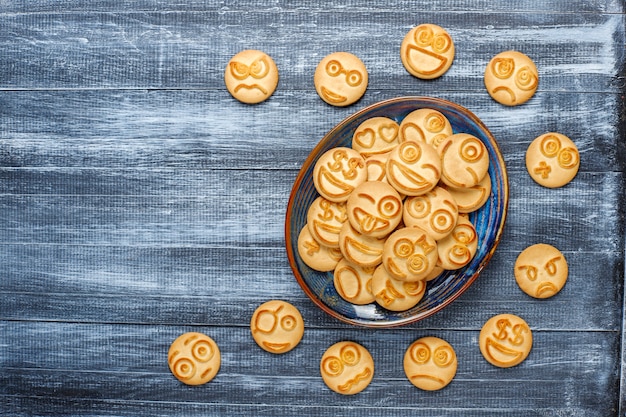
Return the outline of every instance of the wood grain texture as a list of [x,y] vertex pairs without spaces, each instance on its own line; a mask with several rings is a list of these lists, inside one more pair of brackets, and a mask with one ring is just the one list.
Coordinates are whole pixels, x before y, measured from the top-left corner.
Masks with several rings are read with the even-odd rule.
[[[336,1],[304,2],[261,0],[247,2],[217,1],[112,0],[0,1],[0,390],[0,416],[296,416],[626,416],[624,289],[626,194],[625,18],[623,0],[537,2],[533,0]],[[386,98],[422,94],[455,101],[477,114],[497,139],[508,168],[511,200],[502,240],[490,263],[469,290],[442,312],[417,323],[390,330],[361,329],[333,320],[310,302],[293,277],[284,248],[284,217],[291,186],[308,153],[334,125],[355,111]],[[411,77],[403,68],[397,53],[406,31],[420,22],[435,22],[450,31],[458,51],[453,66],[443,77],[427,82]],[[485,66],[493,54],[515,48],[533,57],[540,71],[539,91],[527,104],[514,108],[499,106],[485,91],[482,78]],[[571,136],[581,152],[581,170],[569,186],[553,190],[540,187],[527,175],[523,158],[530,140],[550,130]],[[371,79],[365,97],[349,108],[333,108],[322,102],[314,91],[312,74],[321,57],[345,49],[364,59]],[[280,67],[279,88],[269,100],[253,107],[236,102],[223,87],[223,71],[230,57],[245,47],[266,50]],[[402,369],[402,355],[413,340],[430,334],[449,340],[459,356],[459,370],[452,384],[440,392],[423,392],[408,383]],[[515,285],[512,268],[519,251],[539,241],[561,248],[569,263],[570,275],[564,290],[549,300],[530,299]],[[289,300],[302,311],[307,328],[301,346],[287,354],[274,357],[257,347],[250,336],[249,321],[257,305],[274,297]],[[370,349],[377,367],[372,384],[358,396],[342,397],[326,388],[319,375],[319,359],[330,343],[353,339]],[[480,328],[489,317],[505,311],[523,316],[533,329],[534,343],[530,357],[518,367],[502,370],[484,361],[476,345]],[[169,345],[182,331],[203,331],[219,342],[223,364],[217,379],[202,387],[185,387],[169,374],[166,355]]]

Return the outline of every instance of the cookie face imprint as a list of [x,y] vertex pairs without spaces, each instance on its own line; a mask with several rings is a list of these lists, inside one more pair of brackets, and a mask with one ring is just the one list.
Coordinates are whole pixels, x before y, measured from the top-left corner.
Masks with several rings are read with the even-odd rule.
[[452,126],[447,118],[440,112],[433,109],[424,108],[422,109],[414,110],[405,117],[400,124],[400,142],[411,141],[415,141],[427,143],[436,148],[444,139],[453,134]]
[[402,62],[406,70],[414,76],[423,79],[431,79],[436,78],[444,74],[450,67],[453,61],[455,53],[454,43],[447,31],[437,25],[431,24],[421,24],[408,32],[402,42],[400,53]]
[[272,95],[276,88],[278,83],[278,70],[276,65],[270,56],[261,51],[255,50],[244,50],[233,56],[227,64],[224,77],[226,86],[230,94],[235,98],[243,103],[254,104],[264,101]]
[[492,317],[484,324],[479,335],[479,347],[482,354],[487,361],[493,365],[498,367],[505,368],[516,366],[526,359],[531,350],[533,340],[531,330],[526,322],[521,318],[512,314],[501,314]]
[[410,282],[423,280],[432,272],[436,265],[438,257],[437,242],[422,229],[418,227],[405,227],[394,232],[385,240],[382,260],[384,266],[389,274],[397,280]]
[[526,168],[532,179],[540,185],[550,188],[556,188],[561,187],[569,183],[576,175],[578,171],[580,163],[580,158],[578,150],[573,141],[565,135],[554,132],[548,132],[534,139],[528,148],[526,154]]
[[568,265],[566,260],[562,253],[556,248],[550,245],[540,243],[528,247],[519,254],[514,265],[514,275],[517,283],[522,290],[527,294],[535,298],[548,298],[553,296],[559,292],[565,284],[568,277]]
[[279,354],[285,353],[296,347],[302,339],[304,331],[304,321],[298,309],[290,303],[280,300],[271,300],[260,305],[253,314],[250,325],[252,336],[255,341],[261,348],[270,353]]
[[327,56],[321,60],[316,68],[314,76],[314,83],[316,91],[322,100],[331,105],[341,107],[351,105],[360,99],[365,93],[368,83],[368,73],[364,63],[356,56],[347,52],[336,52]]
[[351,263],[343,258],[338,264],[334,271],[333,280],[335,288],[340,296],[345,300],[353,304],[362,305],[372,303],[375,299],[372,293],[372,278],[374,271],[374,267],[361,267]]
[[299,234],[297,245],[298,252],[304,263],[314,270],[322,272],[332,271],[342,257],[341,251],[337,248],[330,248],[319,243],[312,235],[308,224],[305,225]]
[[356,150],[366,159],[373,155],[382,154],[390,152],[393,148],[399,144],[399,127],[398,123],[391,119],[386,117],[374,117],[366,120],[357,127],[353,135],[352,142],[352,149]]
[[349,221],[342,226],[339,237],[340,249],[341,253],[346,260],[362,267],[372,267],[377,265],[381,262],[383,254],[383,249],[385,242],[385,238],[378,238],[362,234],[352,227]]
[[516,106],[524,103],[530,99],[535,93],[537,89],[539,80],[537,68],[531,58],[524,54],[516,51],[506,51],[500,53],[491,59],[485,70],[484,81],[487,91],[493,99],[502,104],[509,106]]
[[386,169],[388,182],[400,193],[409,196],[421,195],[433,189],[437,184],[441,177],[441,160],[436,150],[429,144],[411,141],[407,141],[400,144],[391,152],[387,161]]
[[478,246],[478,235],[474,226],[466,215],[459,215],[457,222],[450,234],[437,242],[437,246],[439,263],[445,270],[456,270],[465,266],[472,260],[476,253]]
[[339,248],[339,233],[343,224],[347,219],[346,207],[345,203],[335,203],[325,199],[320,196],[313,201],[307,213],[307,224],[312,237],[321,244],[330,248]]
[[216,376],[219,370],[221,363],[221,355],[218,347],[214,340],[204,334],[196,332],[190,332],[180,335],[171,345],[168,352],[168,363],[170,370],[175,377],[186,385],[200,385],[208,382]]
[[442,389],[450,383],[456,374],[457,368],[457,359],[455,351],[447,341],[436,337],[424,337],[413,342],[406,351],[404,358],[404,370],[407,377],[412,384],[421,389],[431,391]]
[[471,187],[457,188],[441,183],[442,187],[448,191],[456,201],[459,213],[470,213],[477,210],[485,204],[490,197],[492,188],[491,178],[488,172],[483,179],[477,184]]
[[355,188],[346,203],[347,211],[347,216],[350,223],[359,233],[378,238],[387,236],[396,228],[402,219],[402,208],[403,206],[401,198],[397,191],[390,185],[384,182],[372,181],[367,181]]
[[387,271],[383,265],[379,265],[374,272],[372,279],[372,292],[378,304],[388,310],[393,311],[404,311],[413,307],[423,298],[426,288],[426,280],[411,282],[404,282],[394,279]]
[[404,201],[403,210],[403,221],[406,226],[418,226],[427,232],[436,240],[442,239],[450,234],[456,225],[458,217],[458,210],[456,202],[450,193],[442,187],[436,187],[424,195],[409,197]]
[[364,158],[356,151],[350,148],[344,147],[338,147],[329,150],[320,156],[314,167],[313,174],[313,179],[315,187],[319,194],[328,200],[334,202],[345,202],[348,198],[355,187],[367,180],[367,167]]
[[351,395],[356,394],[362,391],[368,386],[372,379],[374,374],[374,362],[372,357],[368,350],[359,344],[351,341],[343,341],[330,346],[323,355],[320,362],[320,373],[325,384],[332,390],[343,395]]
[[463,188],[472,187],[476,185],[484,178],[488,171],[489,165],[489,154],[483,142],[479,139],[469,134],[463,133],[459,133],[448,137],[437,147],[437,151],[441,157],[441,181],[449,186],[457,188]]

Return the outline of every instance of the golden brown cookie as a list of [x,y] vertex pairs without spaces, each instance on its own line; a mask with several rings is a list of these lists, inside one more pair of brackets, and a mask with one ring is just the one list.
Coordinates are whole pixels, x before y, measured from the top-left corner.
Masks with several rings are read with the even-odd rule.
[[427,108],[422,108],[411,112],[404,118],[400,124],[400,142],[411,141],[425,142],[436,148],[444,139],[453,134],[452,127],[448,119],[440,112],[436,110]]
[[372,277],[372,293],[374,294],[375,300],[378,304],[388,310],[395,311],[404,311],[413,307],[423,298],[426,288],[426,281],[406,282],[399,281],[393,278],[387,271],[383,265],[379,265],[376,269]]
[[527,294],[535,298],[548,298],[553,296],[561,290],[565,284],[568,277],[568,264],[563,254],[556,248],[550,245],[539,243],[528,247],[519,254],[514,265],[514,275],[517,283],[522,290]]
[[374,117],[366,120],[359,125],[354,132],[351,145],[352,149],[356,150],[366,159],[373,155],[388,153],[399,144],[399,124],[392,119],[385,117]]
[[364,267],[372,267],[377,265],[381,262],[383,253],[383,247],[385,242],[385,238],[378,238],[361,234],[351,226],[350,222],[346,222],[342,227],[339,237],[340,251],[344,258],[351,263]]
[[403,210],[403,221],[406,226],[417,226],[423,229],[432,237],[436,240],[442,239],[449,235],[455,227],[458,217],[458,210],[456,202],[450,193],[442,187],[435,187],[434,189],[422,195],[409,197],[404,201]]
[[533,338],[531,330],[526,322],[521,318],[512,314],[501,314],[490,318],[483,326],[479,335],[479,347],[482,354],[487,361],[495,366],[502,368],[507,368],[515,366],[525,360],[531,351]]
[[302,260],[306,265],[315,270],[321,272],[332,271],[342,257],[341,251],[337,248],[330,248],[321,244],[314,239],[310,232],[308,224],[304,226],[299,234],[297,245],[298,252]]
[[441,275],[444,271],[443,267],[441,267],[438,263],[433,270],[424,280],[425,281],[431,281],[435,279]]
[[389,274],[394,278],[401,281],[407,281],[411,282],[423,280],[432,272],[436,265],[438,259],[437,242],[422,229],[418,227],[405,227],[394,232],[388,237],[384,244],[383,257],[383,264]]
[[372,155],[366,159],[366,163],[368,174],[368,181],[380,181],[388,183],[386,172],[386,163],[388,159],[390,153]]
[[368,83],[368,72],[363,62],[356,56],[347,52],[336,52],[327,56],[321,60],[316,68],[314,76],[314,83],[316,91],[322,100],[331,105],[343,107],[354,103],[360,99],[365,93]]
[[453,61],[455,53],[454,43],[446,30],[437,25],[425,23],[413,28],[406,35],[402,42],[400,53],[402,62],[406,70],[414,76],[423,79],[431,79],[436,78],[444,74],[449,68]]
[[401,194],[409,196],[421,195],[433,189],[437,184],[441,176],[441,159],[435,148],[425,143],[410,141],[402,143],[392,150],[387,161],[386,169],[388,182]]
[[372,279],[374,271],[374,267],[363,267],[350,263],[346,259],[342,259],[335,268],[333,278],[334,285],[337,292],[343,299],[353,304],[362,305],[374,302],[375,298],[372,292]]
[[334,203],[320,196],[314,200],[307,212],[307,224],[312,237],[319,243],[330,248],[339,248],[339,233],[343,224],[347,219],[346,207],[345,203]]
[[180,335],[171,345],[168,352],[168,361],[169,369],[176,378],[187,385],[200,385],[208,382],[216,376],[219,370],[221,363],[221,356],[220,351],[215,341],[208,336],[204,334],[196,332],[190,332]]
[[403,364],[405,373],[410,382],[415,386],[423,390],[432,391],[441,389],[448,385],[453,379],[456,374],[457,368],[457,359],[455,351],[447,341],[436,337],[424,337],[417,340],[410,345],[405,354]]
[[578,150],[576,146],[571,139],[562,134],[554,132],[550,132],[540,136],[533,140],[526,152],[526,167],[532,179],[541,185],[550,188],[557,188],[565,185],[571,181],[576,175],[578,171],[580,163],[580,158]]
[[360,233],[372,237],[381,238],[390,234],[398,225],[403,218],[402,200],[397,191],[390,185],[384,182],[376,181],[366,181],[355,188],[346,203],[347,213],[347,217],[352,227]]
[[243,50],[231,58],[226,67],[224,76],[226,88],[232,96],[243,103],[254,104],[264,101],[271,96],[277,87],[279,75],[277,67],[271,57],[261,51],[255,50]]
[[327,349],[323,355],[320,362],[320,373],[325,384],[332,390],[340,394],[347,395],[351,395],[356,394],[364,390],[370,383],[374,375],[374,362],[372,356],[366,348],[357,343],[350,341],[343,341],[334,344]]
[[438,256],[438,263],[444,270],[457,270],[468,264],[472,260],[476,253],[478,245],[478,237],[475,228],[467,216],[462,215],[458,217],[457,223],[450,234],[437,242]]
[[328,200],[334,202],[345,202],[354,188],[368,179],[367,167],[364,158],[356,151],[350,148],[344,147],[337,147],[329,150],[322,154],[315,164],[313,172],[313,179],[315,187],[319,194]]
[[260,305],[253,314],[250,325],[252,336],[255,341],[261,348],[270,353],[279,354],[285,353],[296,347],[302,339],[304,331],[304,321],[298,309],[290,303],[280,300],[271,300]]
[[489,154],[483,142],[479,139],[469,134],[463,133],[459,133],[448,137],[436,148],[441,158],[441,181],[450,187],[463,188],[472,187],[476,185],[484,178],[488,171],[489,165]]
[[539,80],[537,68],[531,58],[524,54],[516,51],[506,51],[500,53],[493,57],[485,69],[484,82],[487,90],[493,99],[502,104],[509,106],[516,106],[524,103],[530,99],[535,93],[537,89]]
[[488,172],[483,179],[477,184],[471,187],[459,188],[451,187],[443,183],[439,184],[448,191],[456,201],[459,213],[470,213],[477,210],[485,204],[491,195],[491,188],[492,188],[490,176]]

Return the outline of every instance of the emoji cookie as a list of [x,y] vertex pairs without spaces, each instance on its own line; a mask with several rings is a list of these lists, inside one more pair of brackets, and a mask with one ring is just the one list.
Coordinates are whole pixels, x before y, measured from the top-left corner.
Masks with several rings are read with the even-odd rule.
[[204,334],[196,332],[190,332],[180,335],[171,345],[168,352],[168,361],[169,369],[176,378],[185,384],[190,385],[200,385],[208,382],[214,378],[218,372],[221,364],[221,355],[218,347],[214,340]]
[[455,50],[452,39],[446,30],[436,25],[427,23],[415,27],[408,32],[402,42],[400,52],[402,62],[406,70],[414,76],[423,79],[434,79],[444,74],[449,68],[454,60]]
[[298,252],[304,263],[311,268],[321,272],[332,271],[342,257],[341,251],[337,248],[330,248],[321,244],[314,239],[307,224],[302,229],[299,235],[297,245]]
[[451,187],[461,188],[472,187],[478,184],[488,172],[489,164],[489,154],[483,142],[479,139],[471,135],[464,133],[459,133],[448,137],[437,147],[437,151],[441,157],[441,181]]
[[459,216],[456,225],[450,234],[443,239],[437,242],[438,256],[439,257],[438,264],[446,270],[457,270],[468,264],[472,260],[476,253],[478,245],[478,236],[474,226],[467,216]]
[[532,333],[527,323],[520,317],[510,314],[500,314],[489,319],[483,326],[479,335],[479,347],[482,354],[487,361],[493,365],[502,368],[512,367],[517,365],[527,358],[532,348]]
[[372,303],[375,298],[372,293],[372,278],[374,271],[374,267],[363,267],[349,263],[346,259],[342,259],[338,264],[334,271],[334,285],[337,292],[343,299],[353,304],[362,305]]
[[418,227],[405,227],[394,232],[388,237],[384,244],[383,256],[383,264],[389,274],[397,280],[410,282],[424,280],[432,271],[435,267],[438,259],[437,244],[435,240],[431,237],[422,229]]
[[524,54],[516,51],[506,51],[500,53],[491,59],[485,70],[484,77],[484,82],[487,90],[491,97],[498,102],[504,105],[511,106],[516,106],[524,103],[530,99],[534,94],[538,86],[538,72],[534,63],[531,58]]
[[244,103],[255,104],[263,101],[270,97],[276,89],[278,82],[278,70],[276,65],[270,56],[261,51],[255,50],[243,50],[231,58],[226,67],[224,79],[225,83],[227,89],[234,98]]
[[372,277],[372,293],[374,294],[375,300],[378,304],[388,310],[395,311],[404,311],[413,307],[423,298],[426,288],[426,280],[413,282],[404,282],[394,279],[387,271],[383,265],[379,265],[376,269]]
[[387,161],[386,169],[388,182],[400,193],[409,196],[421,195],[433,189],[437,184],[441,176],[441,160],[436,150],[429,144],[411,141],[407,141],[400,144],[391,152]]
[[414,110],[405,117],[400,124],[400,142],[411,141],[415,141],[424,142],[429,144],[436,148],[439,144],[444,139],[453,134],[452,128],[448,119],[440,112],[433,109],[424,108],[422,109]]
[[358,152],[350,148],[344,147],[337,147],[329,150],[322,154],[314,166],[313,175],[313,179],[315,187],[319,194],[328,200],[334,202],[345,202],[348,198],[355,187],[366,181],[368,175],[365,160]]
[[514,266],[514,275],[517,283],[522,290],[527,294],[536,298],[548,298],[553,296],[561,290],[565,284],[568,277],[568,265],[566,260],[562,253],[556,248],[547,244],[535,244],[524,249],[518,256]]
[[541,185],[550,188],[557,188],[565,185],[571,181],[576,175],[578,171],[580,163],[580,158],[578,150],[576,146],[571,139],[560,133],[551,132],[542,135],[533,140],[526,152],[526,167],[532,179]]
[[339,233],[344,222],[347,221],[346,207],[345,203],[335,203],[321,197],[317,197],[311,205],[307,213],[307,224],[312,237],[319,243],[330,248],[339,248]]
[[360,233],[368,236],[380,238],[389,235],[398,225],[402,219],[403,207],[401,198],[397,191],[390,185],[386,183],[377,181],[366,181],[355,188],[346,203],[347,211],[347,217],[352,227]]
[[403,210],[403,221],[406,226],[418,226],[424,230],[432,237],[436,240],[442,239],[450,234],[456,225],[458,217],[458,210],[456,202],[450,193],[442,187],[437,187],[423,195],[410,197],[404,201]]
[[286,353],[296,347],[302,339],[304,331],[304,321],[298,309],[290,303],[279,300],[271,300],[260,305],[253,314],[250,325],[252,336],[256,343],[263,349],[271,353],[278,354]]
[[479,183],[471,187],[459,188],[454,188],[442,183],[440,185],[449,192],[457,203],[459,213],[470,213],[477,210],[485,204],[491,195],[491,178],[488,173]]
[[331,346],[326,350],[321,359],[320,366],[320,373],[325,384],[332,390],[340,394],[347,395],[357,394],[366,388],[372,380],[374,373],[374,362],[372,357],[368,350],[359,344],[349,341],[342,341]]
[[350,222],[346,222],[342,227],[339,237],[339,241],[341,253],[346,260],[362,267],[372,267],[377,265],[381,262],[383,254],[383,250],[385,239],[365,235],[360,233],[351,226]]
[[450,383],[456,374],[457,368],[457,359],[455,351],[447,341],[436,337],[425,337],[417,340],[410,345],[405,354],[403,364],[405,373],[410,382],[415,386],[423,390],[432,391],[442,389]]
[[368,181],[380,181],[388,183],[386,173],[386,163],[388,159],[390,153],[383,154],[379,154],[373,155],[365,159],[368,175]]
[[357,127],[353,135],[351,147],[359,152],[366,159],[372,155],[388,153],[399,144],[399,127],[398,123],[391,119],[386,117],[374,117],[366,120]]
[[331,105],[340,107],[347,106],[356,102],[362,97],[366,90],[368,83],[368,72],[363,62],[356,56],[347,52],[336,52],[327,56],[320,61],[314,74],[314,83],[316,91],[322,100]]

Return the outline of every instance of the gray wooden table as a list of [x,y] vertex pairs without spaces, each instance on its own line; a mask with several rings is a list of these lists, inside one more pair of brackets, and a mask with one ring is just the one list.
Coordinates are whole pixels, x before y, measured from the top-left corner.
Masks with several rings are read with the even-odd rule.
[[[135,416],[253,415],[264,416],[625,416],[623,295],[624,291],[625,142],[624,3],[619,0],[381,1],[222,1],[0,0],[0,414],[10,416],[60,415]],[[315,307],[296,283],[287,261],[283,233],[285,210],[292,183],[308,153],[328,130],[352,112],[383,99],[411,95],[440,97],[462,104],[482,119],[498,140],[509,171],[511,200],[504,236],[491,262],[473,286],[447,309],[423,321],[391,330],[363,329],[340,323]],[[483,70],[493,54],[515,48],[531,56],[540,70],[539,92],[525,105],[509,109],[492,100],[483,87]],[[458,52],[451,70],[435,81],[420,81],[403,69],[398,52],[404,34],[418,23],[436,23],[450,31]],[[581,170],[572,183],[560,189],[544,189],[532,181],[524,168],[524,152],[534,136],[556,130],[572,138],[581,152]],[[571,266],[568,284],[554,299],[535,300],[522,293],[514,282],[512,266],[521,249],[540,241],[561,248]],[[313,69],[325,54],[343,49],[364,60],[371,78],[365,97],[349,108],[331,107],[318,98],[313,86]],[[455,347],[460,362],[455,380],[442,391],[424,392],[409,384],[401,369],[404,351],[413,340],[426,334],[445,338]],[[252,106],[236,102],[223,87],[223,71],[230,57],[242,49],[262,49],[274,58],[281,74],[278,89],[268,101]],[[377,367],[371,386],[356,396],[344,397],[327,390],[319,374],[319,358],[330,344],[348,338],[369,348]],[[521,315],[533,329],[534,347],[526,362],[512,369],[494,368],[481,357],[476,340],[485,319],[502,312]],[[306,323],[305,337],[295,351],[273,356],[257,347],[250,336],[249,320],[257,305],[274,298],[289,300],[301,310]],[[201,331],[213,337],[221,347],[223,363],[216,379],[200,387],[183,386],[167,370],[167,349],[174,338],[185,331]]]

